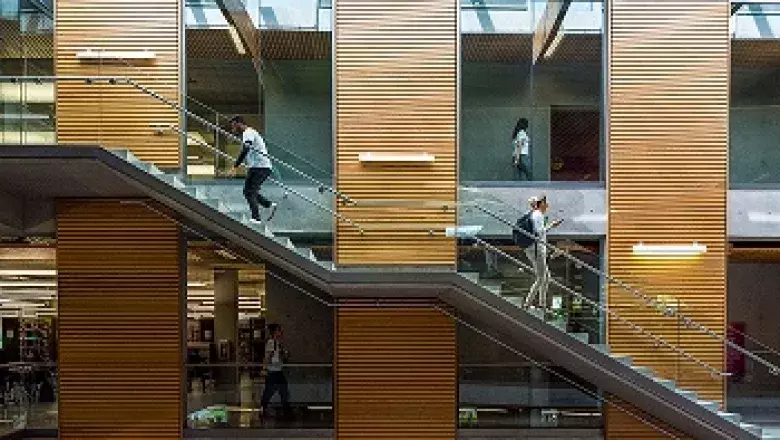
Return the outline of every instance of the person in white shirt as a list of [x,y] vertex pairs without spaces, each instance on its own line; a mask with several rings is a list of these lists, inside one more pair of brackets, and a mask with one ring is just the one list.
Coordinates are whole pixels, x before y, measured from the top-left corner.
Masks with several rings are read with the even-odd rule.
[[531,215],[531,221],[533,225],[533,231],[538,241],[524,249],[525,253],[530,262],[535,274],[535,279],[525,301],[525,308],[532,307],[533,303],[538,299],[538,304],[542,309],[546,309],[547,305],[547,292],[550,280],[550,274],[548,265],[547,240],[547,231],[560,225],[563,220],[557,220],[549,223],[545,215],[549,207],[546,196],[540,197],[530,197],[529,203],[532,210]]
[[527,118],[520,118],[517,122],[512,134],[513,150],[512,158],[513,160],[513,165],[517,172],[520,179],[524,176],[527,181],[532,180],[530,166],[530,139],[527,132],[529,125]]
[[229,174],[230,176],[234,176],[238,167],[242,165],[245,160],[248,168],[243,193],[249,205],[251,213],[250,223],[262,223],[259,212],[259,205],[270,210],[265,221],[271,221],[278,205],[265,198],[260,192],[261,186],[272,173],[272,165],[264,139],[255,129],[248,127],[241,116],[236,116],[230,120],[233,131],[242,135],[242,150]]
[[262,375],[265,379],[265,385],[261,400],[261,410],[264,415],[267,411],[268,406],[272,397],[278,392],[282,402],[284,415],[289,417],[291,414],[289,400],[289,392],[288,383],[283,371],[283,367],[287,354],[284,349],[282,343],[283,334],[282,327],[276,323],[269,325],[269,337],[266,343]]

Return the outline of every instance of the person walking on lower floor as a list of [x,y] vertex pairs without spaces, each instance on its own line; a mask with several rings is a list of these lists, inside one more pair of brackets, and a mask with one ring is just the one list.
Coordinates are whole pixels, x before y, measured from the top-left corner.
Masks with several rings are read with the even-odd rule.
[[243,193],[249,205],[251,213],[250,223],[262,223],[259,212],[259,206],[270,210],[266,219],[269,222],[273,217],[278,205],[264,197],[260,192],[262,185],[272,173],[272,164],[268,154],[265,142],[261,135],[254,129],[248,126],[240,115],[231,119],[231,129],[242,136],[242,150],[230,172],[231,177],[235,175],[237,168],[246,161],[247,173]]
[[281,326],[277,324],[271,324],[269,327],[269,338],[266,342],[263,371],[263,375],[265,378],[265,385],[261,400],[261,409],[263,414],[267,413],[268,406],[273,396],[278,392],[282,401],[283,409],[283,415],[290,418],[291,414],[289,400],[289,392],[288,383],[283,371],[283,365],[287,355],[283,348],[282,341],[283,333]]
[[537,240],[523,251],[530,262],[535,275],[534,281],[528,294],[525,301],[526,308],[533,306],[533,304],[538,298],[538,305],[543,309],[547,309],[547,292],[551,276],[548,265],[547,232],[561,224],[563,220],[557,220],[549,223],[545,215],[549,207],[546,196],[533,197],[528,200],[531,208],[530,215],[530,221],[531,231]]

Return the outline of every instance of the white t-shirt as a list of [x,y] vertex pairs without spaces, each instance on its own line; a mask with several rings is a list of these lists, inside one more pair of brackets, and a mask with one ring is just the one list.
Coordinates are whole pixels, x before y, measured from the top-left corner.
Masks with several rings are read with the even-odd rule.
[[[542,244],[547,242],[547,229],[545,223],[545,217],[543,213],[539,210],[534,210],[531,214],[531,220],[533,225],[534,231]],[[542,246],[538,246],[539,250],[546,250],[546,246]]]
[[242,136],[243,146],[249,148],[246,159],[247,168],[272,168],[272,164],[267,155],[268,154],[266,145],[261,135],[254,129],[248,126],[244,131]]
[[515,157],[522,155],[528,155],[530,150],[530,138],[525,130],[520,130],[515,137],[513,142],[514,146],[514,153]]
[[280,343],[274,339],[269,339],[266,344],[265,352],[268,359],[267,369],[271,372],[277,372],[282,371],[283,364],[282,347]]

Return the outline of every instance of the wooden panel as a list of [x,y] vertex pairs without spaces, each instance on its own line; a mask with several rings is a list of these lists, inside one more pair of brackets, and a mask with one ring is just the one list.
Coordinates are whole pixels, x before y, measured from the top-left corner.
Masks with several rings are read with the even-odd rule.
[[395,308],[340,307],[337,312],[336,347],[336,393],[335,398],[336,438],[340,440],[373,438],[416,439],[454,439],[456,435],[457,389],[457,355],[455,322],[433,307]]
[[66,201],[57,205],[57,257],[59,308],[59,439],[181,439],[183,432],[184,392],[182,330],[182,275],[179,233],[176,225],[140,206],[108,201],[90,202]]
[[[357,200],[377,199],[396,200],[438,200],[454,202],[457,196],[456,114],[457,104],[457,0],[341,0],[336,3],[335,83],[336,119],[337,187]],[[455,265],[455,242],[440,233],[429,237],[427,229],[443,230],[444,226],[456,224],[455,210],[340,206],[340,212],[365,226],[364,236],[348,225],[339,225],[336,243],[337,263],[344,265],[408,264],[421,265]],[[358,158],[362,152],[397,154],[429,153],[436,156],[435,163],[360,165]]]
[[[613,439],[656,440],[667,440],[671,438],[682,440],[694,440],[679,431],[658,419],[647,414],[627,403],[613,396],[608,397],[614,404],[619,405],[621,409],[616,408],[613,404],[605,404],[604,418],[606,438]],[[630,414],[626,413],[628,410]]]
[[[726,202],[727,180],[729,68],[729,26],[728,3],[721,0],[654,1],[650,0],[619,0],[611,2],[609,107],[608,258],[609,271],[617,278],[643,289],[654,298],[664,299],[698,322],[721,334],[725,334],[726,290]],[[675,379],[681,387],[697,391],[704,399],[723,401],[724,381],[711,376],[706,369],[679,357],[668,349],[656,347],[649,338],[638,335],[616,320],[610,319],[608,329],[608,341],[614,352],[633,355],[636,364],[650,367],[665,377]],[[687,329],[672,318],[664,318],[657,311],[641,305],[629,294],[613,285],[608,292],[609,306],[626,318],[677,346],[720,371],[725,364],[722,344],[697,331]],[[655,258],[632,255],[632,246],[640,242],[650,245],[699,243],[707,246],[707,252],[701,256],[686,258]],[[609,432],[609,438],[636,438]]]
[[[180,86],[179,21],[181,1],[175,0],[59,0],[56,10],[55,57],[55,75],[100,75],[133,77],[148,88],[173,101],[178,101]],[[82,82],[60,82],[57,86],[57,133],[59,143],[99,143],[107,147],[129,148],[141,159],[165,167],[178,168],[180,158],[178,137],[174,134],[158,136],[149,124],[177,124],[179,119],[176,110],[128,86],[88,85]],[[155,60],[145,62],[122,60],[110,62],[86,61],[76,59],[76,52],[86,49],[113,51],[128,51],[149,50],[156,54]]]

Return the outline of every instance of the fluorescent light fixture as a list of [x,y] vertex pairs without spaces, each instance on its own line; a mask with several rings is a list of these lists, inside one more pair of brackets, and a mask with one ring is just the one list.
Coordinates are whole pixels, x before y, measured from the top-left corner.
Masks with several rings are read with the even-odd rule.
[[24,102],[28,104],[54,104],[54,83],[48,83],[39,84],[31,83],[19,84],[7,83],[0,83],[0,102],[8,102],[13,103]]
[[7,269],[0,269],[0,276],[57,276],[57,270],[29,270],[21,269],[17,270]]
[[236,49],[239,55],[246,55],[246,50],[243,43],[240,38],[238,33],[234,26],[231,25],[227,28]]
[[208,285],[204,282],[198,281],[191,281],[187,283],[187,287],[205,287]]
[[774,214],[770,212],[765,212],[749,211],[748,214],[748,220],[752,222],[759,223],[780,223],[780,214]]
[[386,163],[400,162],[413,163],[431,163],[435,162],[435,156],[427,153],[411,154],[390,154],[366,152],[364,153],[360,153],[359,157],[359,161],[363,163],[369,162]]
[[29,281],[27,280],[23,281],[19,281],[5,280],[0,282],[0,287],[57,287],[57,281]]
[[76,58],[82,60],[101,60],[105,59],[130,60],[149,60],[157,58],[155,52],[146,50],[132,51],[107,51],[100,49],[96,50],[90,49],[76,52]]
[[706,245],[704,245],[694,242],[692,244],[682,245],[678,244],[662,245],[647,245],[641,242],[633,246],[633,253],[637,255],[654,256],[694,256],[706,253],[707,249]]

